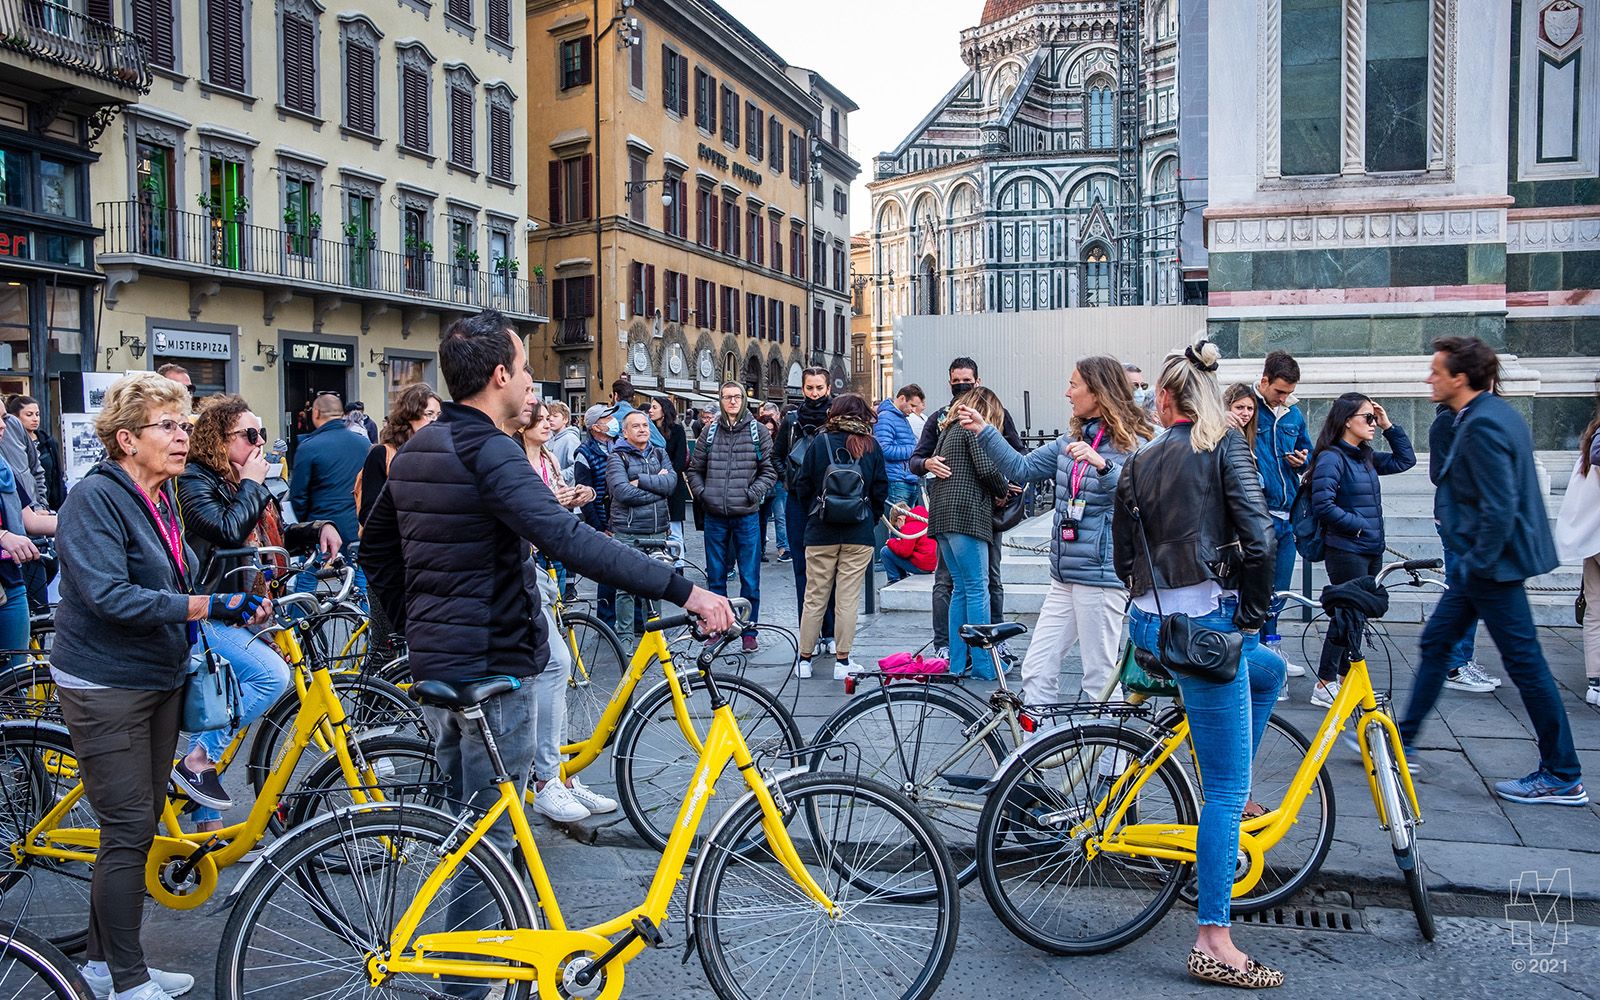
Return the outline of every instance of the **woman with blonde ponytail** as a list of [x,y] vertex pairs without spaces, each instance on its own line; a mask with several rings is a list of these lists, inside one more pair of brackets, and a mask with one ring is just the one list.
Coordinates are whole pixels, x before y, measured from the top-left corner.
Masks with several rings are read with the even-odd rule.
[[1251,960],[1230,937],[1231,896],[1242,815],[1250,808],[1251,762],[1285,677],[1282,659],[1255,653],[1272,594],[1275,549],[1274,532],[1248,445],[1226,416],[1216,378],[1221,351],[1201,336],[1190,346],[1167,357],[1156,384],[1156,411],[1166,431],[1125,463],[1118,483],[1113,528],[1116,571],[1134,596],[1129,611],[1130,636],[1137,647],[1158,653],[1161,616],[1182,612],[1204,629],[1244,632],[1244,655],[1233,680],[1222,684],[1191,676],[1178,676],[1204,793],[1196,849],[1198,937],[1188,959],[1188,971],[1196,978],[1252,989],[1282,985],[1282,973]]

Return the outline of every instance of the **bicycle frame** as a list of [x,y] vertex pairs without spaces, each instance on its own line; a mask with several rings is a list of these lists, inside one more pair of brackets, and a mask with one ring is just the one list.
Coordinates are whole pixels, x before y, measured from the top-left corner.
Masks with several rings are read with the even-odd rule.
[[[1377,725],[1384,731],[1395,756],[1405,792],[1416,815],[1422,815],[1395,722],[1379,706],[1365,658],[1353,661],[1336,697],[1281,802],[1275,809],[1241,822],[1239,847],[1250,859],[1249,869],[1234,882],[1233,897],[1241,897],[1254,889],[1265,871],[1265,854],[1288,834],[1348,718],[1358,713],[1357,734],[1373,800],[1379,803],[1380,820],[1385,821],[1365,735],[1367,727]],[[1106,795],[1095,804],[1092,816],[1075,823],[1069,834],[1089,838],[1085,849],[1092,855],[1100,852],[1191,863],[1195,861],[1198,826],[1160,823],[1120,825],[1144,783],[1188,742],[1189,728],[1187,718],[1180,720],[1161,743],[1157,756],[1122,771]],[[1095,828],[1115,831],[1101,839],[1090,836]]]
[[639,684],[642,680],[652,660],[660,660],[672,698],[675,717],[680,730],[692,749],[699,753],[704,748],[689,714],[687,696],[673,661],[669,647],[661,631],[650,630],[642,635],[622,679],[610,698],[593,732],[579,742],[561,746],[564,759],[561,770],[562,780],[579,773],[595,761],[611,742]]
[[[821,908],[835,915],[839,909],[805,867],[789,835],[781,810],[752,756],[730,706],[718,703],[694,775],[643,903],[608,921],[574,931],[567,927],[531,831],[518,789],[509,779],[498,783],[499,796],[459,845],[439,862],[401,915],[382,955],[374,954],[368,960],[369,983],[375,988],[395,973],[537,982],[540,996],[560,996],[562,965],[577,955],[599,956],[612,951],[611,935],[633,933],[641,918],[658,927],[666,918],[669,903],[696,834],[708,808],[712,789],[730,761],[738,768],[762,812],[762,827],[769,845],[799,888]],[[411,940],[429,905],[472,849],[502,817],[509,817],[518,847],[524,856],[547,928],[433,933]],[[595,996],[608,1000],[622,995],[623,967],[648,946],[643,936],[634,933],[605,968],[604,988]],[[489,961],[428,957],[437,953],[478,956]]]
[[[293,734],[284,745],[244,821],[216,831],[188,833],[181,828],[178,811],[169,797],[162,806],[161,825],[166,832],[155,837],[146,869],[146,888],[158,902],[172,909],[191,909],[202,905],[217,887],[217,870],[240,861],[262,838],[304,751],[319,737],[326,736],[356,803],[383,799],[373,786],[377,783],[349,732],[348,721],[325,665],[313,668],[297,714]],[[56,802],[27,834],[20,853],[47,859],[94,864],[100,840],[99,829],[59,826],[86,794],[80,781]],[[195,878],[192,891],[171,891],[161,881],[162,870],[170,863],[188,864],[185,875]],[[279,646],[300,650],[297,640],[288,628],[278,635]],[[223,762],[230,760],[244,740],[242,730],[230,743]]]

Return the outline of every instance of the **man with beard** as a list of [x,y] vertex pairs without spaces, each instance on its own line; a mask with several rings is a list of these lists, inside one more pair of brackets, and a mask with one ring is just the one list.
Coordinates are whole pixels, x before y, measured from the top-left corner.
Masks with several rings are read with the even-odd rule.
[[[774,447],[779,476],[786,489],[792,491],[804,463],[805,450],[826,422],[832,399],[830,391],[830,374],[825,367],[807,367],[802,374],[802,401],[787,412],[779,428]],[[785,506],[786,527],[796,586],[797,607],[804,608],[807,580],[805,562],[805,541],[809,512],[805,504],[792,501]],[[836,651],[833,604],[831,599],[826,606],[818,654],[831,655]],[[810,656],[810,651],[801,651],[802,656]]]
[[[929,416],[909,463],[910,471],[918,476],[932,475],[938,478],[949,478],[950,470],[944,461],[936,455],[942,423],[949,407],[945,406]],[[933,591],[933,625],[935,656],[947,659],[952,638],[948,633],[949,606],[953,589],[949,567],[941,560],[936,570]],[[989,541],[989,569],[990,621],[1003,621],[1003,588],[1001,580],[1001,537],[997,534]],[[979,383],[977,362],[967,357],[958,357],[950,363],[948,374],[953,400],[958,400]],[[1007,443],[1019,453],[1027,451],[1007,409],[1001,432]],[[1020,659],[1007,648],[1005,642],[996,647],[1007,668]]]

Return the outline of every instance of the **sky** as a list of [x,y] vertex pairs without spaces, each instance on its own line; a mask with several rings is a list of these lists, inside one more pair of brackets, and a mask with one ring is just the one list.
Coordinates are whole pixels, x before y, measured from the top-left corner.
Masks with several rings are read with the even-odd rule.
[[791,64],[816,70],[861,107],[848,118],[848,153],[861,164],[862,172],[851,191],[851,231],[860,232],[869,227],[870,201],[864,184],[871,179],[873,157],[896,146],[966,72],[959,51],[959,32],[979,22],[983,0],[808,0],[800,4],[768,0],[718,0],[721,5]]

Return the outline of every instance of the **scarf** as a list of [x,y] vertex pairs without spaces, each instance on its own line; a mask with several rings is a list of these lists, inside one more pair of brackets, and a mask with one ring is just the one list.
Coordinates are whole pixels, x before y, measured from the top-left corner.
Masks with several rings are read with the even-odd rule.
[[814,431],[828,422],[828,413],[832,404],[832,396],[826,396],[815,400],[808,398],[803,399],[797,406],[797,419],[801,428],[808,432]]
[[872,427],[866,422],[854,417],[839,417],[827,421],[827,430],[832,433],[855,434],[870,437],[874,436]]

